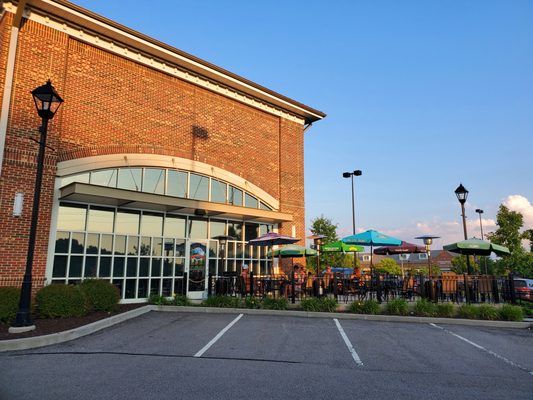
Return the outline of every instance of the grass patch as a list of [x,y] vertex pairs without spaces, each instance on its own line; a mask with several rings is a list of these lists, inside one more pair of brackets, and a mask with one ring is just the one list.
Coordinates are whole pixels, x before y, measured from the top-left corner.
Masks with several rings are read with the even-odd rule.
[[385,313],[391,315],[399,315],[404,316],[408,314],[408,304],[406,300],[400,298],[396,298],[386,303],[385,308]]
[[499,310],[499,314],[501,319],[505,321],[522,321],[524,317],[524,313],[522,307],[509,304],[504,304]]
[[381,307],[379,303],[376,300],[370,299],[369,300],[359,301],[355,301],[350,304],[349,307],[350,312],[361,314],[370,314],[375,315],[380,313]]
[[436,304],[433,303],[424,299],[422,299],[415,302],[413,311],[416,316],[427,317],[431,317],[437,315],[437,308]]
[[310,312],[335,312],[338,305],[337,301],[333,298],[325,297],[319,298],[309,298],[302,300],[301,305],[303,310]]

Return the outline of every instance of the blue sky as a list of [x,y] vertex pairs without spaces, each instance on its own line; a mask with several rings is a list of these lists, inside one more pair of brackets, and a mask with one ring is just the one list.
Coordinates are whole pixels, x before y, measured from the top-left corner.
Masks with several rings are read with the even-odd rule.
[[166,0],[139,1],[75,0],[77,4],[233,72],[328,114],[327,118],[311,127],[305,135],[306,219],[309,228],[311,219],[323,215],[338,225],[339,237],[352,233],[351,180],[342,178],[342,172],[360,169],[364,174],[355,180],[356,230],[376,229],[413,242],[415,236],[431,233],[443,238],[435,241],[434,249],[463,237],[460,207],[453,190],[461,183],[470,191],[466,209],[469,236],[480,236],[477,208],[482,208],[484,233],[494,230],[496,214],[501,203],[524,214],[527,228],[533,228],[533,188],[531,155],[533,148],[533,1],[456,0],[452,1],[354,1],[272,0],[268,1]]

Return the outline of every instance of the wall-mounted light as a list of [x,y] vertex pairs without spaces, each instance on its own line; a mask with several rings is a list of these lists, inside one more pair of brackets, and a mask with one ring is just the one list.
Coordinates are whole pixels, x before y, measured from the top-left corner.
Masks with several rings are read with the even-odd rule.
[[15,194],[13,209],[13,216],[14,216],[18,217],[22,215],[24,198],[24,193],[18,193]]

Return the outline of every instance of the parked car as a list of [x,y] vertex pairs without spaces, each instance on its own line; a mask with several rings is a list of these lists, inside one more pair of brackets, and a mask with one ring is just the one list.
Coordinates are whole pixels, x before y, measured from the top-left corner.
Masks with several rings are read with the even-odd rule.
[[518,278],[514,278],[514,284],[516,297],[520,299],[525,300],[533,301],[533,279]]

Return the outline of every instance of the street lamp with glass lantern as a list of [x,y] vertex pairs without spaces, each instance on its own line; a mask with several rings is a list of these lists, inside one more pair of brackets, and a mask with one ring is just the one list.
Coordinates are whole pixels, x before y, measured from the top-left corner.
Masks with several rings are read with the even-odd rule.
[[[455,191],[456,196],[461,205],[462,217],[464,233],[464,239],[466,240],[468,239],[467,234],[466,220],[465,211],[465,204],[469,193],[467,189],[461,183],[457,188]],[[471,272],[471,268],[470,261],[468,255],[467,256],[467,267],[468,273],[470,276]]]
[[[344,172],[343,174],[343,178],[351,178],[352,198],[352,234],[356,235],[355,234],[355,210],[354,189],[354,176],[361,176],[363,171],[359,170],[355,170],[352,172]],[[357,253],[355,252],[354,253],[354,257],[353,264],[354,270],[357,266],[356,261]]]
[[30,314],[32,283],[32,272],[38,220],[42,178],[44,167],[44,160],[47,136],[48,121],[53,118],[63,101],[52,85],[49,79],[47,83],[31,91],[38,114],[42,120],[40,131],[39,149],[37,161],[37,165],[31,221],[25,273],[23,279],[21,290],[18,310],[15,321],[9,329],[9,333],[16,333],[28,331],[36,329]]

